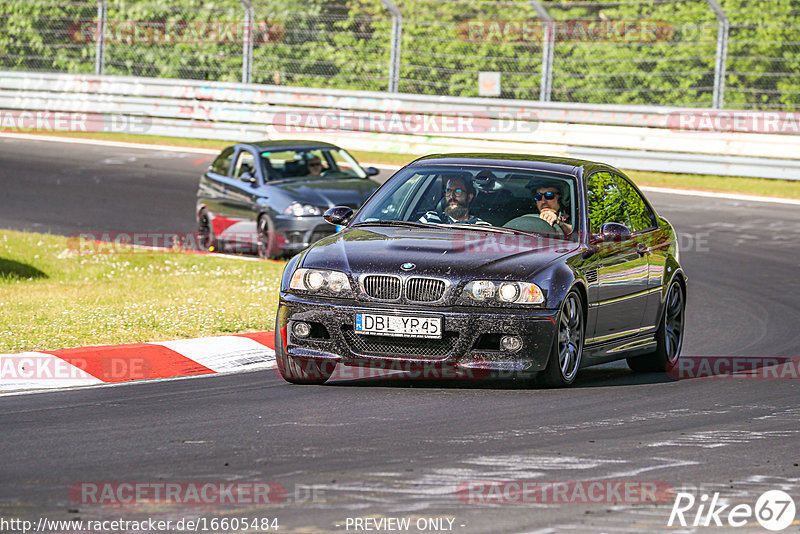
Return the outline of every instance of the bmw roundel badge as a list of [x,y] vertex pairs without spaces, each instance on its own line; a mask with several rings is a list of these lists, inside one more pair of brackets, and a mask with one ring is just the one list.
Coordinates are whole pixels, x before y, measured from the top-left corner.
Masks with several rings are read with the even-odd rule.
[[417,266],[413,263],[407,262],[408,263],[404,263],[401,265],[401,269],[408,271],[412,270]]

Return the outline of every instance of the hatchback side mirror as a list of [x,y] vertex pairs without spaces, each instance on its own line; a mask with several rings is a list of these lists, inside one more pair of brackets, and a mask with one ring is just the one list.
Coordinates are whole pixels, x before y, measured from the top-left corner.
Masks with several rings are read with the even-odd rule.
[[371,166],[364,169],[368,177],[369,176],[375,176],[379,174],[379,170],[376,168]]
[[345,225],[349,222],[353,215],[354,211],[350,208],[346,206],[337,206],[327,210],[323,215],[323,219],[330,224],[337,226],[340,225]]

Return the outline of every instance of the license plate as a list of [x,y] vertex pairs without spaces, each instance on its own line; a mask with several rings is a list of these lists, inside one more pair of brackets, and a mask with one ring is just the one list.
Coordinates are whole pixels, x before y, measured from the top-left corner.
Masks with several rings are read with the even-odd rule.
[[442,317],[400,316],[375,314],[367,313],[355,313],[355,332],[360,334],[379,335],[399,337],[442,339]]

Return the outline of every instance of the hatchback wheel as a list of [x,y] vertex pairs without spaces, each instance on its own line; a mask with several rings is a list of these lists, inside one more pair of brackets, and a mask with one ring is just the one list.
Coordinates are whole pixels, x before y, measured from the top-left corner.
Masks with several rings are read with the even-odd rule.
[[271,220],[267,215],[262,215],[259,219],[257,225],[258,234],[257,237],[257,253],[260,258],[265,259],[273,259],[279,257],[281,253],[280,249],[277,243],[277,237],[274,229],[274,225]]
[[203,209],[198,216],[198,229],[197,233],[198,239],[198,245],[201,250],[213,252],[219,251],[218,242],[214,234],[213,227],[207,210]]

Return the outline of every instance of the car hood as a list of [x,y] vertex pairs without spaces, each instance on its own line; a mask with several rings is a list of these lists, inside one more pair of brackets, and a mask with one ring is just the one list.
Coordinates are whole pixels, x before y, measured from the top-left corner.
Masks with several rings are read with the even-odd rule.
[[403,263],[414,263],[413,274],[445,277],[455,279],[480,276],[495,279],[527,279],[558,258],[578,248],[578,243],[556,239],[551,239],[525,234],[508,234],[480,231],[437,228],[432,229],[360,226],[348,229],[320,241],[307,250],[302,260],[302,266],[340,270],[358,275],[365,273],[399,273]]
[[371,179],[353,178],[351,179],[338,179],[334,180],[318,179],[271,184],[271,186],[282,190],[291,200],[324,208],[328,208],[339,205],[345,205],[357,209],[377,188],[379,184]]

